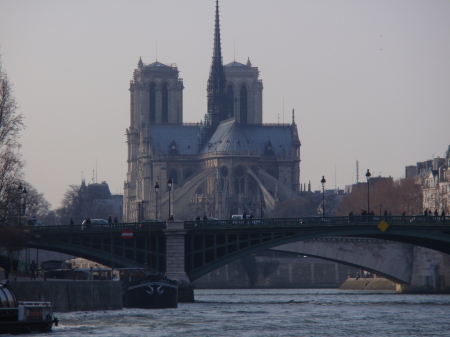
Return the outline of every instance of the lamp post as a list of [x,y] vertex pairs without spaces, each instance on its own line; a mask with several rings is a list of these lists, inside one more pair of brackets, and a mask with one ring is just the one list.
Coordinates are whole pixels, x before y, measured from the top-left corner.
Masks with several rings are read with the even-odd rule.
[[155,201],[155,219],[158,219],[158,197],[159,187],[160,187],[158,183],[157,181],[154,187],[155,189],[156,198]]
[[171,191],[173,182],[171,178],[170,176],[167,182],[167,184],[169,195],[169,219],[171,219]]
[[321,181],[320,181],[322,185],[323,195],[323,205],[322,203],[323,216],[324,218],[325,212],[325,207],[324,192],[324,188],[326,181],[324,177],[325,176],[323,176]]
[[[28,193],[25,187],[24,188],[20,182],[17,190],[19,194],[19,227],[23,226],[22,225],[21,221],[22,213],[25,214],[26,206],[26,201],[27,193]],[[22,203],[22,199],[24,200]]]
[[29,233],[30,229],[24,229],[24,231],[26,235],[26,245],[25,254],[26,252],[25,261],[25,270],[27,276],[28,274],[28,259],[29,255],[28,248],[28,231]]
[[37,247],[36,264],[36,272],[39,278],[39,238],[42,236],[38,234],[36,235],[35,235]]
[[367,171],[365,175],[367,180],[367,187],[368,185],[367,194],[368,194],[367,199],[368,197],[367,202],[367,213],[369,216],[370,210],[370,206],[369,189],[369,183],[371,175],[371,172],[370,174],[369,169],[367,169]]
[[264,204],[264,203],[261,199],[260,204],[260,218],[263,219],[263,212],[262,208]]

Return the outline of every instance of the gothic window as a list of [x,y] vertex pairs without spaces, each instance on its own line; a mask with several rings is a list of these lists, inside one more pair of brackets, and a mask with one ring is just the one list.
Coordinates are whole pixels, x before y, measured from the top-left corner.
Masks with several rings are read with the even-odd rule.
[[235,180],[234,178],[234,185],[235,193],[240,194],[241,194],[245,192],[244,188],[245,178],[244,180],[245,172],[245,171],[243,167],[241,166],[239,166],[234,169]]
[[222,166],[219,172],[218,178],[219,182],[219,189],[223,192],[225,192],[225,187],[227,192],[228,190],[228,185],[225,185],[229,172],[228,168],[226,166]]
[[150,85],[149,94],[149,109],[150,119],[150,123],[155,123],[156,121],[156,94],[155,85],[153,84]]
[[269,140],[264,147],[264,155],[267,156],[272,156],[276,155],[274,153],[272,144],[270,140]]
[[231,118],[234,117],[234,91],[231,85],[229,85],[227,89],[227,118]]
[[178,174],[176,170],[173,169],[169,171],[169,176],[171,177],[173,184],[178,184],[179,180],[178,182]]
[[169,112],[168,91],[167,84],[163,84],[162,87],[162,123],[168,123],[169,121]]
[[240,123],[243,124],[247,124],[248,120],[248,98],[247,89],[245,85],[244,84],[241,88],[240,93]]
[[271,168],[266,170],[272,177],[273,177],[277,179],[278,179],[277,174],[275,169]]
[[177,150],[177,145],[175,141],[176,140],[173,140],[170,145],[169,148],[169,155],[178,155],[179,153],[178,148]]
[[185,180],[189,178],[192,174],[193,173],[192,170],[188,169],[186,169],[183,173],[183,180]]

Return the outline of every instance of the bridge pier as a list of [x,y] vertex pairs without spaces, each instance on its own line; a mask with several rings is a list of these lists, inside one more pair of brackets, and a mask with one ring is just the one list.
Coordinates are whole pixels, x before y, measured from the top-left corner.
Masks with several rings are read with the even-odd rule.
[[184,221],[167,221],[167,227],[164,231],[166,238],[166,276],[170,279],[176,280],[178,283],[178,298],[179,302],[194,302],[194,286],[190,284],[190,281],[185,271],[185,237],[188,231],[184,229]]

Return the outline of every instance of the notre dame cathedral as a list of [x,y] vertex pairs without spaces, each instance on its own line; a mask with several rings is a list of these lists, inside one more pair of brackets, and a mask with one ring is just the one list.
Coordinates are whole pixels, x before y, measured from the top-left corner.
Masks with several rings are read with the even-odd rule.
[[[213,55],[207,86],[207,112],[203,121],[199,123],[183,123],[183,82],[175,65],[168,65],[158,62],[144,64],[140,59],[130,84],[131,101],[130,108],[130,125],[126,132],[128,148],[128,166],[127,177],[124,187],[124,221],[132,222],[147,219],[167,219],[171,213],[176,219],[187,220],[205,216],[228,220],[230,214],[254,213],[257,218],[273,209],[276,203],[298,197],[300,173],[300,143],[293,111],[291,124],[263,124],[262,90],[263,86],[258,67],[253,67],[249,59],[245,64],[234,61],[223,66],[221,49],[218,0],[216,2]],[[169,195],[168,183],[169,177],[173,184]]]

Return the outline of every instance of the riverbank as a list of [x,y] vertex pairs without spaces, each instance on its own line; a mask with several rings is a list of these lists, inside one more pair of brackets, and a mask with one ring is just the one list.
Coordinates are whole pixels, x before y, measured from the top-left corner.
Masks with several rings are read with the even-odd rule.
[[81,311],[110,310],[118,310],[122,309],[122,295],[121,282],[107,281],[65,281],[61,280],[55,281],[44,281],[38,278],[36,281],[27,280],[17,281],[11,281],[9,285],[16,295],[18,301],[45,301],[52,302],[53,311],[58,312]]
[[396,291],[396,285],[394,282],[384,278],[347,278],[338,289],[341,290],[357,290],[378,291]]

